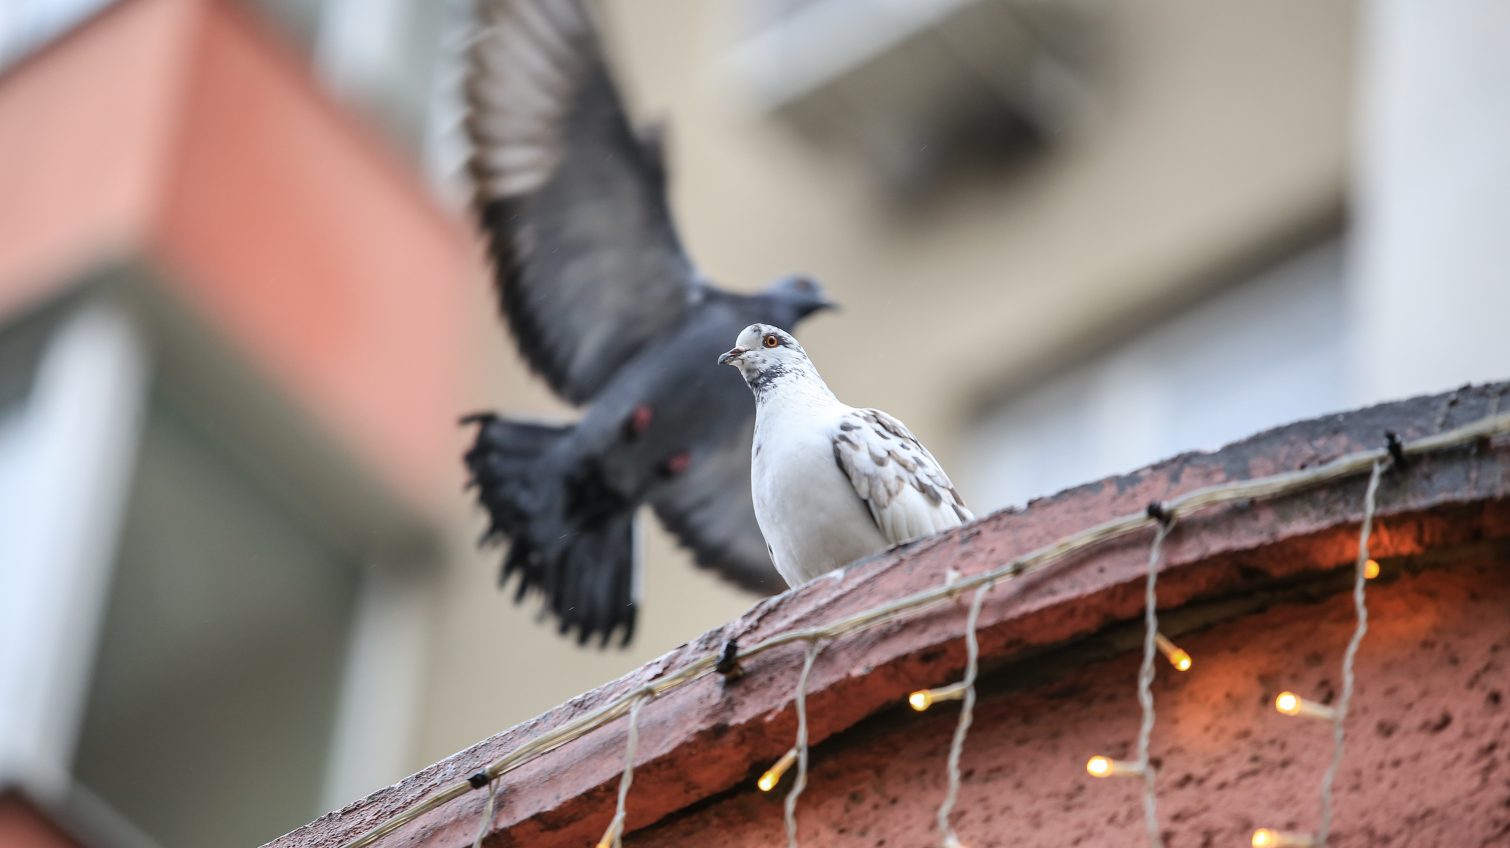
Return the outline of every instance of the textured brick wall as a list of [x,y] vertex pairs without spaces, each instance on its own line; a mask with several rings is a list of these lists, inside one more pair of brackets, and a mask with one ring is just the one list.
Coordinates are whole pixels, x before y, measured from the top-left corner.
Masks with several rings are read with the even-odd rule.
[[[1510,844],[1510,573],[1510,550],[1468,557],[1448,568],[1384,578],[1370,586],[1371,628],[1358,658],[1358,683],[1347,755],[1338,779],[1338,818],[1332,846],[1485,846]],[[1338,663],[1354,622],[1350,595],[1342,592],[1319,602],[1289,602],[1185,634],[1179,640],[1197,659],[1193,671],[1178,675],[1161,662],[1154,689],[1159,717],[1152,754],[1162,766],[1158,783],[1161,820],[1169,848],[1245,845],[1257,825],[1309,831],[1316,826],[1318,784],[1330,754],[1330,724],[1281,716],[1271,706],[1274,693],[1285,688],[1331,698],[1339,686]],[[1140,780],[1090,779],[1082,766],[1093,752],[1130,758],[1139,717],[1134,688],[1138,657],[1130,652],[1080,666],[1038,685],[1015,688],[1011,677],[1027,669],[1011,666],[988,675],[962,762],[964,784],[956,818],[958,833],[969,848],[1141,845]],[[815,747],[809,787],[798,805],[802,845],[898,848],[936,844],[934,813],[945,786],[944,760],[959,708],[945,704],[919,716],[899,706]],[[782,789],[764,796],[748,782],[737,789],[630,836],[629,845],[769,846],[782,843]]]

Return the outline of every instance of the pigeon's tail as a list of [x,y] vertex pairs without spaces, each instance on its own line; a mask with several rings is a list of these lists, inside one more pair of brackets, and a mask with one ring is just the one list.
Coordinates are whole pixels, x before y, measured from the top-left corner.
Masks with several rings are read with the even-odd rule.
[[629,644],[636,622],[634,506],[609,488],[599,468],[592,461],[572,463],[564,451],[553,450],[572,435],[572,427],[506,420],[486,412],[463,418],[463,423],[479,425],[475,441],[464,457],[474,489],[491,522],[483,541],[510,540],[500,576],[500,586],[518,573],[517,603],[536,589],[546,598],[542,614],[556,618],[561,634],[576,631],[579,644],[597,635],[605,645],[616,629],[623,628],[622,644]]

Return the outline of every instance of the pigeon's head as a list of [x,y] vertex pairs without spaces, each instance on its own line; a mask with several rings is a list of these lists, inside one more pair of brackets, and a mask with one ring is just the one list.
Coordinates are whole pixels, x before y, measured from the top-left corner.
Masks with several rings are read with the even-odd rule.
[[814,370],[804,349],[789,333],[773,325],[758,323],[746,327],[737,337],[735,347],[720,356],[717,363],[735,366],[758,396],[765,389],[785,376]]
[[837,308],[836,304],[827,298],[821,286],[811,277],[804,275],[793,275],[779,279],[768,287],[765,294],[782,313],[782,318],[789,326],[817,311]]

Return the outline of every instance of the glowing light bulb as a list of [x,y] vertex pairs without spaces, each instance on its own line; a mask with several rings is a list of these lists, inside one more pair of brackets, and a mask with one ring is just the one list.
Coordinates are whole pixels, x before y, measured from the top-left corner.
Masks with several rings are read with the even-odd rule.
[[908,702],[912,709],[919,712],[925,711],[936,702],[961,699],[967,689],[962,682],[947,686],[926,690],[913,691],[908,697]]
[[758,779],[757,786],[763,792],[769,792],[776,786],[784,774],[796,760],[798,753],[796,747],[790,749]]
[[1276,698],[1274,703],[1276,711],[1289,716],[1302,716],[1330,720],[1335,717],[1335,710],[1329,706],[1307,700],[1290,691],[1283,691]]
[[1179,671],[1187,671],[1193,666],[1193,659],[1189,653],[1176,645],[1161,633],[1155,633],[1155,639],[1157,647],[1175,669]]
[[1373,559],[1368,559],[1364,566],[1364,577],[1368,580],[1372,580],[1378,577],[1381,572],[1381,567],[1377,560]]
[[1267,828],[1259,828],[1252,833],[1251,844],[1255,848],[1309,848],[1314,845],[1314,839],[1308,834],[1287,833]]
[[1086,765],[1086,770],[1089,775],[1099,778],[1140,774],[1142,773],[1142,768],[1137,762],[1114,760],[1101,755],[1091,756]]

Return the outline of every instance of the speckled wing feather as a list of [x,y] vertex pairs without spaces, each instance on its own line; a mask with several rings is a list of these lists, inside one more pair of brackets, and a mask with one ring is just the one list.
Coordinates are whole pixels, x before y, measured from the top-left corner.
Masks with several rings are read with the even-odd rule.
[[892,544],[927,535],[970,521],[973,517],[936,460],[902,423],[884,412],[873,409],[857,409],[845,415],[840,421],[833,443],[835,459],[885,538]]
[[619,366],[652,339],[676,324],[702,292],[676,233],[665,198],[664,173],[657,149],[634,134],[609,73],[591,20],[578,0],[479,0],[478,32],[467,51],[464,90],[466,105],[465,130],[472,149],[469,165],[478,213],[488,238],[502,307],[525,360],[564,398],[579,405],[594,396]]

